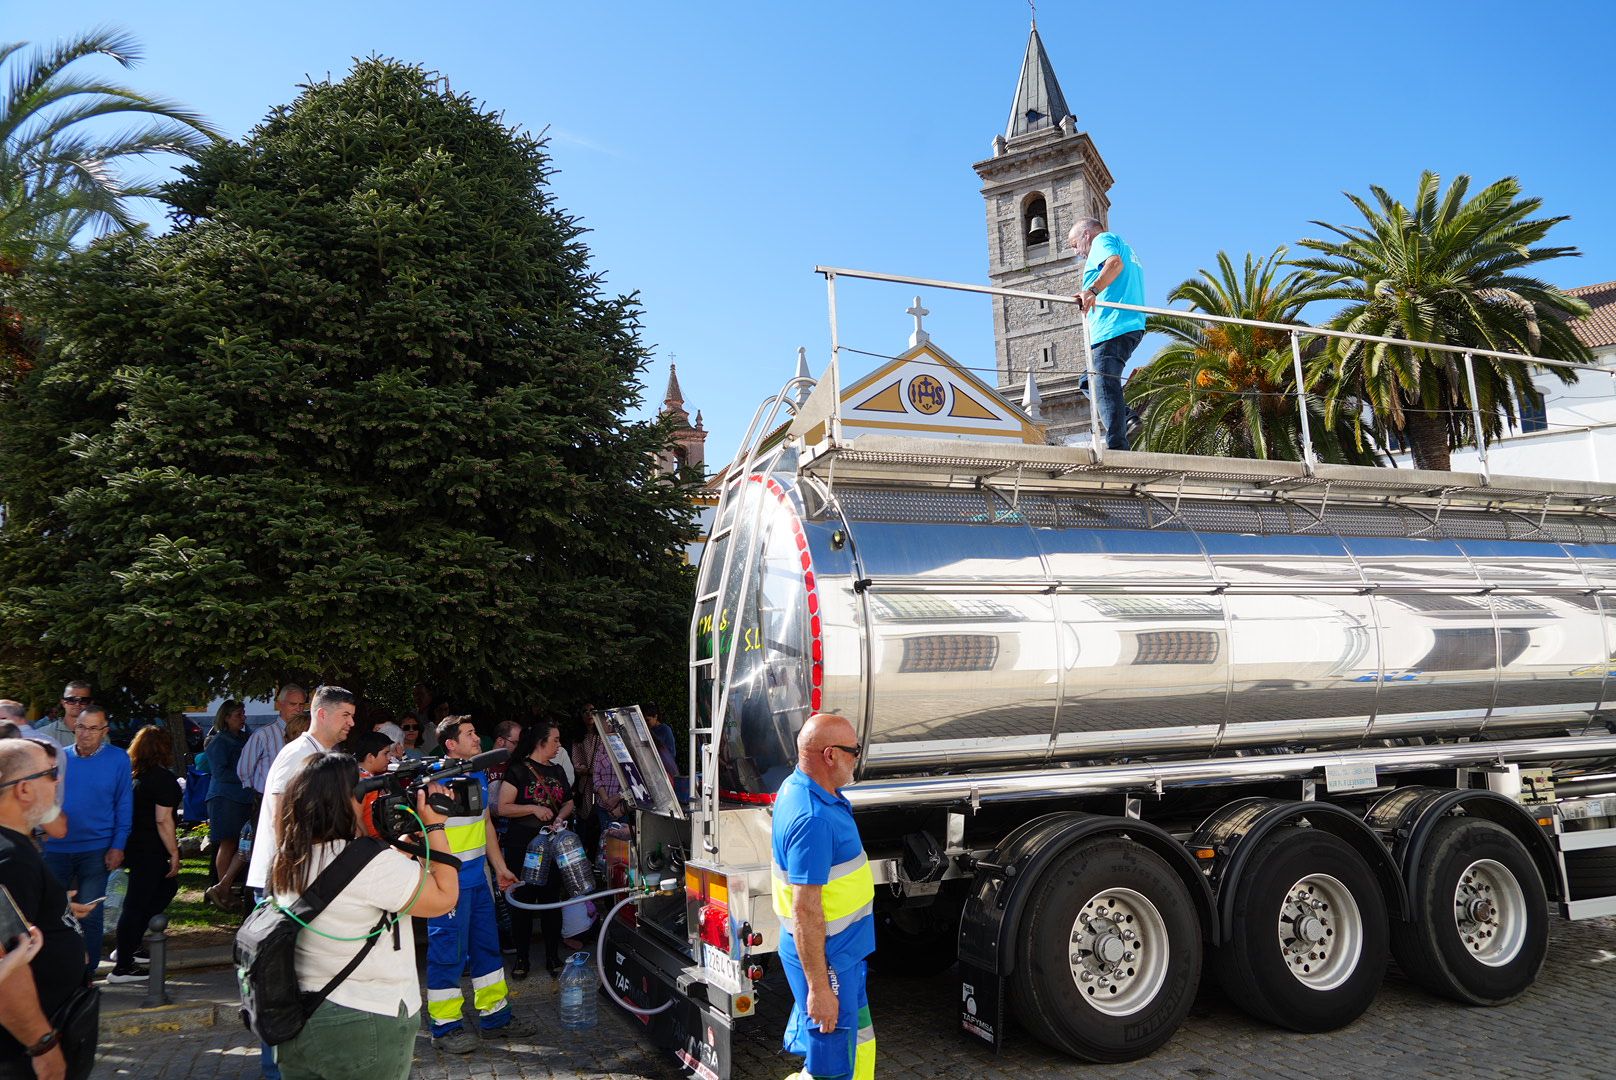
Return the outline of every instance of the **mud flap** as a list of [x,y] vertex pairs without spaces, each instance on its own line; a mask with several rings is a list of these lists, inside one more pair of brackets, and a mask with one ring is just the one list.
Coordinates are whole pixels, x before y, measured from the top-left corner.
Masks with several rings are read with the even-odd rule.
[[1000,976],[969,964],[962,962],[957,966],[960,973],[960,1013],[962,1029],[965,1033],[988,1042],[997,1054],[1003,1045],[1005,1016],[1004,1003],[1004,979]]
[[729,1080],[731,1065],[731,1019],[700,1000],[679,990],[679,974],[690,964],[686,958],[645,936],[614,922],[608,931],[604,961],[606,976],[615,993],[638,1008],[655,1008],[672,999],[674,1005],[652,1016],[642,1016],[620,1009],[623,1015],[638,1023],[653,1046],[670,1053],[685,1072],[705,1080]]

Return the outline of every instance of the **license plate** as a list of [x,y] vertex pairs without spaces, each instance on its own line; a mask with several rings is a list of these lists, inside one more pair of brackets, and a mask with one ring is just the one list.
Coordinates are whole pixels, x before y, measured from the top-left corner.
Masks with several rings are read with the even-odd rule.
[[743,990],[739,966],[732,957],[708,943],[702,943],[703,966],[707,974],[709,983],[728,994],[738,994]]

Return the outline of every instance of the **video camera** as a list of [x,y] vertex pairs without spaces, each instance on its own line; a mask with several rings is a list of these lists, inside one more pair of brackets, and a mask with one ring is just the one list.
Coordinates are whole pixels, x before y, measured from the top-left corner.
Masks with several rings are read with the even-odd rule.
[[[390,772],[360,780],[355,792],[361,803],[367,805],[371,824],[380,840],[397,846],[406,835],[418,832],[420,827],[414,815],[417,793],[431,784],[441,784],[446,791],[428,794],[429,805],[447,817],[466,817],[480,815],[485,808],[481,787],[470,774],[504,762],[509,756],[510,750],[501,748],[466,759],[443,759],[406,762]],[[366,799],[373,791],[378,794],[374,800]]]

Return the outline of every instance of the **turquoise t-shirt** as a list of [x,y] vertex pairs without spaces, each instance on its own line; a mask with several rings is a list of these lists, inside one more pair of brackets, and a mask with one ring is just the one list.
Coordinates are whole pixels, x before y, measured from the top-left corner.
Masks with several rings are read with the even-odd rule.
[[[1107,232],[1098,235],[1093,241],[1083,269],[1082,286],[1086,290],[1098,279],[1103,265],[1113,255],[1121,257],[1123,269],[1112,282],[1097,294],[1100,301],[1144,305],[1144,290],[1142,269],[1131,247],[1115,233]],[[1090,344],[1094,345],[1132,331],[1145,329],[1146,318],[1143,313],[1095,307],[1089,314]]]

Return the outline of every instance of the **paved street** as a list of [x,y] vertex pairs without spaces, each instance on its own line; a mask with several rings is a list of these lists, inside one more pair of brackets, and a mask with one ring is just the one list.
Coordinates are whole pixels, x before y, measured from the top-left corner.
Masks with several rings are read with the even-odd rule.
[[[1555,919],[1547,968],[1531,993],[1513,1004],[1494,1010],[1468,1009],[1430,997],[1409,985],[1394,967],[1371,1012],[1346,1030],[1312,1037],[1283,1032],[1251,1020],[1223,1002],[1214,986],[1205,987],[1189,1019],[1167,1046],[1149,1059],[1122,1066],[1085,1066],[1047,1050],[1018,1031],[1001,1057],[955,1033],[953,984],[946,975],[935,980],[876,978],[870,989],[880,1049],[879,1076],[886,1078],[1083,1076],[1101,1078],[1432,1077],[1465,1068],[1490,1077],[1596,1078],[1616,1074],[1616,919],[1569,923]],[[462,1058],[445,1059],[421,1038],[415,1075],[424,1078],[464,1077],[519,1080],[583,1077],[675,1077],[678,1070],[639,1042],[628,1019],[603,1005],[598,1029],[579,1039],[559,1027],[557,994],[543,977],[517,986],[518,1005],[541,1022],[540,1034],[530,1043],[508,1048],[501,1044]],[[255,1078],[257,1050],[225,1016],[220,1026],[138,1036],[106,1045],[94,1076],[175,1079]],[[760,1021],[738,1033],[736,1077],[778,1080],[797,1066],[777,1053],[786,992],[773,978]],[[183,976],[173,995],[179,1003],[211,994],[222,1000],[230,989],[228,971]],[[136,988],[114,987],[108,992],[107,1010],[127,1008],[140,998]]]

